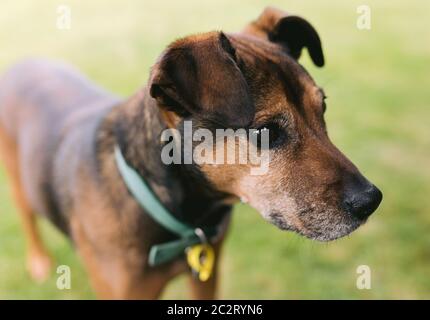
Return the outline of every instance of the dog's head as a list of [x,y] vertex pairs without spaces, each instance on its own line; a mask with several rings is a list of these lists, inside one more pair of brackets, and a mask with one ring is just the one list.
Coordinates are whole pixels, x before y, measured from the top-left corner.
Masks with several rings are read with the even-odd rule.
[[320,39],[315,29],[305,20],[273,8],[267,8],[258,19],[246,27],[241,33],[227,34],[216,32],[187,37],[172,44],[164,53],[153,69],[150,82],[150,93],[162,110],[169,125],[177,128],[185,120],[192,120],[194,128],[206,128],[213,132],[218,128],[269,128],[269,145],[270,163],[267,173],[260,175],[250,175],[251,164],[236,163],[213,165],[209,164],[199,165],[198,169],[216,189],[243,199],[262,213],[263,217],[282,229],[295,231],[310,238],[323,241],[333,240],[349,233],[365,222],[368,216],[375,211],[382,199],[382,193],[361,175],[357,168],[331,143],[327,134],[324,116],[326,106],[324,92],[298,62],[302,49],[306,47],[313,62],[318,66],[323,66],[324,60]]

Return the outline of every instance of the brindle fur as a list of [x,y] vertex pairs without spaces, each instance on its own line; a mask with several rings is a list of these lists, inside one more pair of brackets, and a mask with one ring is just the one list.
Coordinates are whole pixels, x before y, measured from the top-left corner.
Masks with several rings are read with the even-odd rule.
[[[0,147],[21,214],[29,248],[29,268],[35,278],[42,279],[48,275],[50,262],[35,225],[35,212],[44,215],[71,238],[87,269],[93,286],[100,298],[157,298],[168,281],[179,273],[189,271],[183,258],[156,268],[147,265],[148,250],[154,244],[175,238],[145,213],[128,191],[117,170],[113,154],[114,146],[119,145],[126,159],[144,178],[168,210],[181,220],[202,226],[223,223],[227,229],[231,205],[240,197],[246,198],[269,220],[283,229],[290,229],[319,240],[328,240],[347,234],[363,222],[347,216],[339,204],[346,179],[362,179],[357,169],[332,145],[327,136],[323,116],[323,94],[306,71],[297,63],[302,47],[307,47],[315,64],[322,65],[324,61],[318,36],[313,28],[304,20],[295,21],[287,28],[299,28],[302,36],[276,29],[278,24],[288,14],[270,7],[241,33],[229,34],[214,32],[188,37],[175,42],[164,52],[152,70],[148,85],[125,102],[100,89],[68,67],[61,64],[40,60],[25,61],[12,68],[0,81]],[[249,176],[249,165],[176,165],[166,166],[160,160],[161,147],[160,133],[168,127],[180,128],[184,120],[193,120],[195,127],[214,129],[220,127],[256,127],[272,118],[285,119],[288,143],[274,151],[269,174],[262,176]],[[216,273],[208,283],[190,280],[194,298],[215,298]],[[214,242],[218,254],[221,249],[225,232]]]

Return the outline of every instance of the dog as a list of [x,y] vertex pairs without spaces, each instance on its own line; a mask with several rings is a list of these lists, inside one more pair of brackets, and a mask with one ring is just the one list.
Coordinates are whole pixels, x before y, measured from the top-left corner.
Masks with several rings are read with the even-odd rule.
[[[26,60],[12,67],[0,80],[0,139],[1,155],[8,173],[25,232],[28,249],[28,268],[33,278],[40,280],[47,278],[52,262],[35,225],[36,213],[44,216],[69,237],[83,261],[93,287],[98,297],[110,299],[157,299],[170,279],[183,272],[189,273],[192,297],[199,299],[211,299],[216,297],[219,257],[228,228],[231,206],[240,199],[257,209],[266,220],[283,230],[293,231],[313,240],[328,241],[347,235],[364,223],[380,204],[383,194],[361,174],[354,164],[334,146],[328,138],[324,117],[326,106],[324,92],[297,61],[306,47],[314,64],[320,67],[325,63],[319,34],[308,21],[270,6],[255,20],[238,33],[212,32],[189,36],[174,42],[163,52],[151,70],[147,85],[125,101],[101,89],[66,65],[43,60]],[[159,158],[165,143],[159,138],[164,129],[181,127],[188,120],[193,121],[193,128],[205,128],[212,132],[220,128],[242,128],[269,129],[270,168],[265,175],[249,175],[251,164],[182,164],[166,165]],[[177,245],[178,236],[163,223],[157,214],[149,214],[144,198],[141,204],[126,177],[128,170],[140,178],[152,200],[174,221],[195,227],[197,231],[213,227],[217,230],[212,236],[198,234],[200,241],[192,243],[198,257],[194,270],[183,252],[160,263],[150,261],[153,248],[165,243]],[[209,249],[213,250],[214,260],[205,282],[197,276]]]

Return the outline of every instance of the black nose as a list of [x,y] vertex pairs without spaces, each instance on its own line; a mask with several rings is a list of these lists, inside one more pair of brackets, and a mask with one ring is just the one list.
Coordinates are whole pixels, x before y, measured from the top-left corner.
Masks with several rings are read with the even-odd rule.
[[360,219],[364,219],[371,215],[378,207],[381,202],[382,198],[382,193],[378,188],[371,184],[367,184],[365,188],[359,188],[362,190],[358,190],[358,188],[354,188],[347,190],[344,200],[344,205],[346,210],[355,217]]

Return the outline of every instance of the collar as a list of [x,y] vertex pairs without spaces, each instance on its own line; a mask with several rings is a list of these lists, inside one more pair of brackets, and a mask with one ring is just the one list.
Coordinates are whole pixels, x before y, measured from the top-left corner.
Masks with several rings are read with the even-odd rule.
[[179,239],[160,244],[154,245],[150,248],[148,262],[150,266],[156,266],[173,260],[183,254],[187,248],[200,243],[205,243],[211,238],[218,234],[218,227],[200,228],[189,225],[175,218],[163,205],[144,180],[135,169],[128,165],[118,145],[115,145],[115,158],[118,169],[122,178],[128,189],[138,203],[152,219],[169,231],[179,237]]

